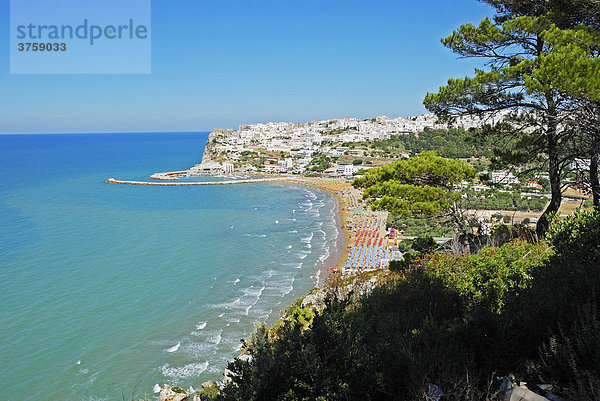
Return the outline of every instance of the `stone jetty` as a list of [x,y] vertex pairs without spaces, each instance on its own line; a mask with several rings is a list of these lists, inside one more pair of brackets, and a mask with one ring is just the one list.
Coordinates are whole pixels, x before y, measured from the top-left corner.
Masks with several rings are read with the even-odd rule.
[[110,178],[105,181],[108,183],[114,184],[135,185],[160,186],[186,186],[209,185],[224,185],[241,184],[284,181],[291,181],[296,179],[292,178],[283,177],[281,178],[273,178],[251,179],[220,181],[202,182],[192,181],[186,182],[176,181],[178,182],[171,181],[161,182],[153,181],[155,182],[142,181],[120,180],[114,178]]

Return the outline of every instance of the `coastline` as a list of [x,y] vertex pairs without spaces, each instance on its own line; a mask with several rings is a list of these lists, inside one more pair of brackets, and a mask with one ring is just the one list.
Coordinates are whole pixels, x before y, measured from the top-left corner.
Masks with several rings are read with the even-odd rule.
[[[345,223],[351,220],[352,216],[348,209],[352,207],[349,195],[355,195],[359,192],[353,188],[346,179],[322,178],[313,177],[272,175],[267,177],[240,180],[208,182],[154,181],[147,182],[109,179],[105,182],[112,184],[141,185],[170,186],[205,185],[245,184],[260,183],[284,184],[307,187],[327,193],[333,199],[333,221],[328,219],[323,223],[327,225],[334,224],[337,237],[324,244],[329,254],[322,260],[318,260],[313,267],[313,281],[311,289],[322,288],[326,283],[334,271],[340,271],[347,259],[350,251],[349,246],[352,232]],[[281,304],[279,314],[284,311],[290,306]],[[223,378],[214,377],[215,381]],[[251,335],[250,331],[247,336]]]
[[[346,180],[340,179],[325,178],[277,176],[269,178],[264,178],[224,181],[196,182],[173,182],[179,179],[172,177],[183,172],[175,172],[173,173],[156,173],[149,177],[159,181],[141,181],[123,180],[111,178],[107,179],[105,183],[127,185],[160,186],[194,186],[260,183],[279,182],[316,188],[327,193],[334,199],[334,223],[338,232],[338,238],[331,254],[321,262],[316,273],[317,278],[316,287],[322,287],[326,282],[331,272],[341,269],[349,254],[349,244],[352,237],[352,231],[343,223],[349,221],[351,217],[348,212],[348,203],[344,196],[347,192],[356,191]],[[156,176],[166,175],[170,177],[166,182]]]
[[356,191],[347,181],[338,179],[327,179],[321,178],[313,179],[309,177],[302,177],[287,181],[287,183],[305,186],[321,190],[329,194],[334,199],[334,223],[338,232],[337,242],[332,252],[321,264],[318,282],[316,287],[322,287],[326,282],[332,272],[340,270],[344,264],[348,257],[350,250],[349,244],[352,237],[352,232],[344,222],[349,221],[351,216],[348,211],[349,204],[347,200],[344,196],[347,192]]

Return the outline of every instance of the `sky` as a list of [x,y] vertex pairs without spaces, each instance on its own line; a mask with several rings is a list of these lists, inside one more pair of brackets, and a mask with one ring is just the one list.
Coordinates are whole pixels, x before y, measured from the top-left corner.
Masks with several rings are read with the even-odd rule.
[[0,133],[153,132],[186,132],[209,131],[215,128],[237,128],[238,124],[277,121],[301,122],[344,117],[371,118],[382,114],[391,117],[418,115],[427,112],[421,102],[427,92],[434,92],[451,77],[470,75],[478,65],[476,61],[460,59],[441,45],[440,38],[447,36],[462,23],[475,22],[493,14],[492,8],[475,0],[426,0],[416,1],[394,0],[260,0],[248,1],[226,0],[152,0],[151,53],[151,74],[10,74],[10,0],[0,0],[0,77]]

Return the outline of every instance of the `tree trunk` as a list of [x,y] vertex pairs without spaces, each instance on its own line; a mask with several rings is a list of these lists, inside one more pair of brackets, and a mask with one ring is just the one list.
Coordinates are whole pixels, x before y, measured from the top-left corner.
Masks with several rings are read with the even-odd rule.
[[451,220],[454,232],[455,241],[460,244],[462,248],[461,253],[464,254],[470,254],[469,233],[467,229],[467,223],[460,207],[455,203],[450,210],[450,220]]
[[596,147],[595,151],[592,155],[590,162],[590,179],[591,189],[593,197],[593,204],[596,209],[600,208],[600,186],[598,169],[600,161],[600,148]]
[[556,135],[557,127],[556,123],[551,123],[547,130],[548,151],[549,163],[549,178],[551,189],[551,199],[549,204],[540,217],[536,226],[536,231],[539,239],[543,238],[549,227],[549,216],[559,211],[562,200],[561,177],[561,169],[559,161],[558,146],[556,139]]

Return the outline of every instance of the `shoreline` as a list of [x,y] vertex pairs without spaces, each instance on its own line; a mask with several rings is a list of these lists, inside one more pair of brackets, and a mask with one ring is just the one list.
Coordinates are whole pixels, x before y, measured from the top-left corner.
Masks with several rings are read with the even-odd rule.
[[352,237],[352,233],[344,222],[349,221],[350,217],[347,208],[347,203],[342,193],[355,190],[347,181],[338,179],[324,178],[301,177],[290,180],[285,180],[289,183],[318,189],[329,194],[334,199],[334,223],[338,232],[337,242],[332,252],[321,264],[321,269],[318,282],[315,288],[320,288],[325,284],[331,273],[341,270],[348,257],[350,250],[350,240]]
[[[338,237],[330,255],[313,268],[320,270],[316,273],[316,281],[315,288],[323,287],[331,273],[342,268],[349,255],[349,244],[353,234],[344,223],[350,219],[347,202],[342,194],[348,191],[356,191],[346,180],[331,178],[277,176],[270,178],[264,178],[222,181],[202,181],[181,182],[176,178],[160,181],[145,181],[123,180],[112,178],[107,179],[105,183],[125,185],[154,186],[192,186],[225,185],[278,182],[315,188],[327,193],[334,199],[334,218]],[[156,173],[149,177],[157,179],[153,176],[164,174],[169,176],[174,173]],[[183,172],[174,172],[178,174]]]
[[[225,181],[195,182],[180,182],[173,180],[150,182],[109,179],[105,182],[112,184],[137,185],[164,186],[215,185],[261,183],[265,184],[274,183],[301,186],[318,190],[327,193],[333,200],[333,223],[324,219],[323,224],[334,224],[337,237],[328,241],[324,245],[329,253],[323,260],[317,260],[313,266],[313,277],[311,290],[317,288],[323,288],[331,276],[336,271],[341,272],[350,252],[352,232],[346,223],[353,219],[348,208],[353,207],[351,197],[359,196],[359,192],[351,186],[347,179],[295,176],[273,176],[266,178],[262,178]],[[279,315],[289,307],[291,303],[287,305],[280,305]],[[223,378],[215,377],[216,381]]]

